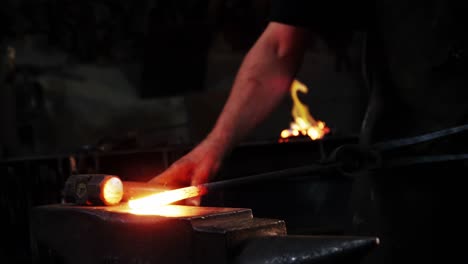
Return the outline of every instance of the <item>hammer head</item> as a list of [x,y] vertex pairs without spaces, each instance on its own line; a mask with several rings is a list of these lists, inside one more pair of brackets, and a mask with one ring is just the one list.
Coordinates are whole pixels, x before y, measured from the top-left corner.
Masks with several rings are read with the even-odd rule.
[[66,182],[63,191],[63,195],[65,202],[78,204],[79,205],[116,205],[122,200],[123,194],[123,184],[119,177],[113,175],[101,174],[80,174],[78,175],[70,175]]

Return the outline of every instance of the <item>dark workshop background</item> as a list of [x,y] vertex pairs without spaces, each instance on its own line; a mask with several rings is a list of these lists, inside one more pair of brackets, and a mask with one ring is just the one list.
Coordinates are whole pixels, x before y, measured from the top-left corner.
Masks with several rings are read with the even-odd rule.
[[[3,236],[1,258],[28,262],[35,249],[30,246],[28,227],[28,211],[31,206],[60,202],[60,193],[64,181],[70,173],[94,172],[116,174],[125,179],[146,180],[160,172],[205,136],[211,128],[225,101],[242,58],[266,25],[269,0],[191,0],[169,1],[147,0],[136,1],[120,0],[3,0],[0,12],[0,174],[3,180],[0,195],[3,227],[14,234]],[[332,134],[320,144],[303,140],[298,143],[282,144],[277,143],[281,130],[288,127],[291,120],[291,100],[287,100],[229,157],[220,175],[227,178],[298,165],[320,158],[320,150],[328,150],[344,142],[354,141],[359,130],[366,99],[365,89],[359,80],[352,77],[359,67],[337,69],[336,57],[320,42],[309,49],[298,78],[309,86],[309,94],[300,96],[315,117],[326,122],[332,129]],[[263,185],[247,188],[235,194],[211,197],[212,205],[247,207],[253,208],[254,215],[285,219],[291,230],[340,230],[348,188],[346,183],[318,183],[310,185],[298,184]],[[349,51],[352,66],[360,55],[360,37],[358,31]],[[273,200],[274,208],[265,206]]]

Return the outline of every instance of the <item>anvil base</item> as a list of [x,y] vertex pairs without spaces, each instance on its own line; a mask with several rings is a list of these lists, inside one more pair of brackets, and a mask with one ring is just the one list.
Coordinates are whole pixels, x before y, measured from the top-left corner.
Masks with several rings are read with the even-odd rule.
[[[45,248],[64,263],[78,264],[110,263],[227,263],[243,242],[251,238],[269,236],[282,236],[287,234],[285,222],[281,220],[254,218],[251,209],[233,208],[195,207],[176,205],[164,207],[160,210],[143,214],[133,214],[126,206],[106,207],[93,207],[77,206],[70,204],[59,204],[34,207],[31,216],[31,225],[34,245],[39,250]],[[36,257],[40,258],[42,254],[38,253]]]

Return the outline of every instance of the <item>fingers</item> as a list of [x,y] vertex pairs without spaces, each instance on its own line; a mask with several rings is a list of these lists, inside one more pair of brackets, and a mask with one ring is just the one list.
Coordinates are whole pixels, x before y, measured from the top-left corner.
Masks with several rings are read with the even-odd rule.
[[[191,181],[191,185],[193,186],[197,186],[201,184],[207,183],[211,175],[213,169],[212,164],[213,163],[204,163],[199,166],[192,177]],[[201,197],[196,197],[192,198],[186,199],[185,203],[186,205],[195,206],[200,206],[201,204]]]
[[209,179],[211,175],[211,165],[207,164],[201,164],[194,173],[191,179],[191,183],[189,183],[193,186],[196,186],[208,182]]
[[192,198],[186,199],[185,204],[191,206],[200,206],[201,202],[201,197],[196,197]]
[[[196,186],[208,182],[213,175],[218,171],[220,162],[219,160],[219,156],[206,155],[206,153],[202,153],[192,152],[192,153],[180,159],[171,165],[169,168],[159,175],[153,178],[148,182],[151,184],[157,184],[172,188],[179,188],[189,186]],[[185,205],[199,206],[201,203],[201,197],[195,197],[184,200]]]
[[192,166],[189,162],[179,161],[172,165],[162,173],[155,177],[151,179],[148,183],[153,184],[157,184],[165,186],[174,188],[183,187],[190,185],[190,176],[193,169],[193,164]]
[[[207,177],[205,175],[201,174],[200,175],[200,172],[193,176],[192,178],[191,185],[194,186],[196,186],[202,184],[206,182],[206,180],[203,180]],[[201,202],[201,197],[196,197],[192,198],[186,199],[185,204],[191,206],[200,206]]]

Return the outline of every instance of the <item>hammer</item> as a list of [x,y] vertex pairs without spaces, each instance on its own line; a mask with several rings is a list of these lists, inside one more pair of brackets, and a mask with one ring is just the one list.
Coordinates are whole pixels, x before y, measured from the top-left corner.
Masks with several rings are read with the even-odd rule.
[[128,181],[122,181],[118,176],[106,174],[78,174],[74,175],[70,175],[65,183],[62,194],[65,202],[80,205],[95,205],[100,206],[104,205],[109,206],[118,204],[122,201],[128,201],[129,199],[133,199],[164,191],[169,189],[162,186],[152,185],[144,182]]

